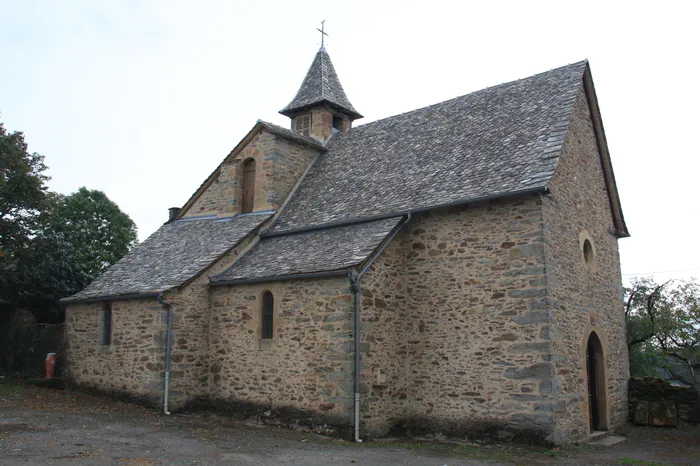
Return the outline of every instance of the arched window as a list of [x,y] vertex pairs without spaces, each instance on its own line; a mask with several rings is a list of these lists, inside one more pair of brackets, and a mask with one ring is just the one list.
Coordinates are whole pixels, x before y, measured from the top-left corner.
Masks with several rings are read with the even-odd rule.
[[262,297],[262,339],[269,339],[273,338],[273,322],[274,300],[272,293],[266,290]]
[[250,158],[243,162],[242,190],[241,213],[248,213],[253,212],[255,187],[256,163],[254,159]]

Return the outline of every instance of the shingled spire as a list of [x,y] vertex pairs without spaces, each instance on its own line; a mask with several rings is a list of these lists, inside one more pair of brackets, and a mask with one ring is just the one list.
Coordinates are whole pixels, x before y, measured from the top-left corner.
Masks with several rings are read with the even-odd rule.
[[296,132],[311,136],[325,143],[337,131],[343,131],[350,128],[351,122],[362,117],[355,109],[348,99],[339,80],[330,58],[324,47],[321,47],[317,53],[295,97],[280,113],[292,119],[292,130]]

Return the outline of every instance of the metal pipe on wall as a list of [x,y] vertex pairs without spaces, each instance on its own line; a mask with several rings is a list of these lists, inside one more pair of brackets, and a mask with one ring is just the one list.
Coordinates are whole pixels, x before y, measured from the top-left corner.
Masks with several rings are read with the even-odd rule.
[[172,346],[172,318],[173,306],[170,302],[163,300],[163,293],[158,293],[156,296],[159,303],[163,305],[167,306],[167,323],[166,338],[165,361],[164,388],[163,409],[164,415],[170,415],[169,408],[169,396],[170,374],[170,366]]

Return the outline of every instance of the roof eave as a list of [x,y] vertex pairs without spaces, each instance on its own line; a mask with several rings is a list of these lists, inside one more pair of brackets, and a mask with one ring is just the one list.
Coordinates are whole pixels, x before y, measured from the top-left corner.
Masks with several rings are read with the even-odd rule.
[[279,113],[290,118],[292,118],[301,113],[311,109],[311,108],[321,106],[325,104],[330,106],[339,111],[349,116],[352,121],[363,118],[365,117],[355,110],[324,98],[313,102],[301,105],[293,105],[293,102],[278,112]]
[[167,289],[138,293],[140,292],[134,293],[122,294],[97,296],[82,298],[75,298],[69,297],[60,299],[58,303],[65,306],[75,304],[82,304],[100,302],[125,300],[142,299],[155,297],[169,289]]

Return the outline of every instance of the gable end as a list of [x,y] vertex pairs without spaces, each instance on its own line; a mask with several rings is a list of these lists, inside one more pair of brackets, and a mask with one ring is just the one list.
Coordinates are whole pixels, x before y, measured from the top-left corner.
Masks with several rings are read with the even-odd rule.
[[583,78],[583,84],[588,103],[602,167],[615,229],[615,233],[618,238],[629,237],[630,235],[625,222],[616,183],[613,169],[599,107],[590,69],[590,65],[587,63]]

